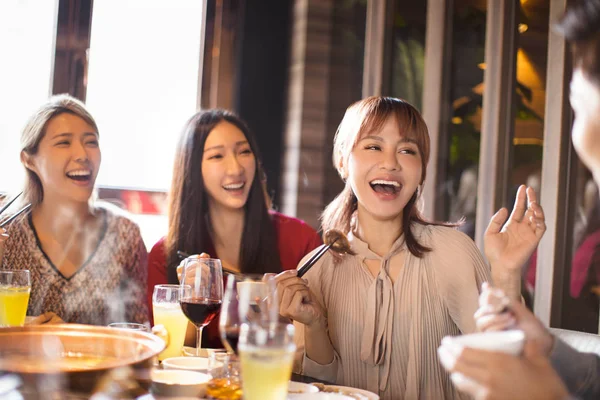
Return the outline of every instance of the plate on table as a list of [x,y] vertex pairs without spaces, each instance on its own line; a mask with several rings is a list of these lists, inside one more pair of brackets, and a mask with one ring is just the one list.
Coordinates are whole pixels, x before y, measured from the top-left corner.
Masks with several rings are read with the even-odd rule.
[[320,389],[321,392],[330,393],[337,393],[345,395],[353,398],[359,400],[378,400],[381,398],[376,394],[366,390],[350,387],[333,385],[313,384],[315,386]]
[[149,393],[136,398],[136,400],[164,400],[162,399],[169,400],[204,400],[206,399],[195,397],[159,397],[161,396],[155,397],[153,394]]
[[[289,399],[293,399],[295,394],[296,395],[312,393],[318,393],[320,389],[310,384],[303,383],[291,381],[290,380],[288,388],[288,394],[291,395]],[[159,400],[163,397],[157,397],[152,394],[147,394],[137,398],[137,400]],[[178,398],[183,400],[188,398]]]
[[315,393],[319,392],[319,389],[315,386],[311,384],[302,383],[300,382],[290,381],[289,383],[288,390],[288,394],[292,395],[294,394],[311,393]]

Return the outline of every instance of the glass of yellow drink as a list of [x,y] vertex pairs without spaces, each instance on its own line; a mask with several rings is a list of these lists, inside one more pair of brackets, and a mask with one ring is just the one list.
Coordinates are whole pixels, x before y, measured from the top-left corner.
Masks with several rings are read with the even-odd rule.
[[179,302],[180,298],[180,285],[155,285],[153,293],[153,316],[155,325],[163,325],[169,334],[169,338],[168,345],[164,351],[160,353],[158,359],[161,361],[167,358],[181,356],[188,324],[188,319],[183,313]]
[[287,400],[288,386],[291,375],[295,350],[293,325],[282,323],[269,323],[267,324],[243,324],[240,331],[239,345],[238,347],[241,367],[242,381],[242,387],[244,400]]
[[8,270],[6,271],[0,271],[0,327],[20,326],[24,325],[29,299],[31,289],[30,272],[27,270]]

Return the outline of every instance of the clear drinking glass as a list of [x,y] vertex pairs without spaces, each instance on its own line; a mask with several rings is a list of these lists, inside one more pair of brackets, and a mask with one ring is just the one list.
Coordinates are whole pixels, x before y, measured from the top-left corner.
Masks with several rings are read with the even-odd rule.
[[180,356],[181,354],[185,339],[188,321],[182,310],[179,302],[180,298],[180,286],[176,284],[167,284],[163,285],[155,285],[152,300],[154,325],[163,325],[167,331],[169,336],[168,345],[164,351],[160,353],[158,357],[159,361],[167,358]]
[[183,312],[190,322],[194,324],[197,330],[196,351],[196,355],[200,356],[202,328],[210,323],[220,310],[223,294],[223,283],[222,268],[220,260],[214,259],[190,257],[183,261],[183,268],[180,287],[180,304]]
[[7,270],[5,271],[0,271],[0,327],[23,326],[24,324],[27,311],[31,288],[30,270]]
[[269,275],[245,274],[243,275],[228,275],[227,277],[225,293],[223,297],[223,303],[219,320],[219,329],[222,342],[229,352],[237,354],[237,348],[240,328],[243,323],[266,323],[278,321],[278,306],[275,279]]
[[294,355],[296,348],[294,341],[294,326],[286,323],[269,323],[267,324],[243,324],[240,330],[239,345],[239,352],[244,400],[286,400],[288,392],[288,386],[292,371]]
[[214,399],[221,400],[239,400],[242,396],[242,391],[239,374],[239,362],[234,354],[230,354],[225,350],[217,350],[209,353],[209,373],[212,379],[208,382],[207,389],[207,396]]

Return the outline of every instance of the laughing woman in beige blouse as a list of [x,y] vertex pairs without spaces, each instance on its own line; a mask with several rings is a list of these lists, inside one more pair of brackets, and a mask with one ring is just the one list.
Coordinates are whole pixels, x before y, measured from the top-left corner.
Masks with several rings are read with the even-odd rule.
[[[426,125],[416,109],[402,100],[372,96],[349,107],[338,129],[334,145],[334,163],[346,185],[344,190],[325,210],[322,219],[323,230],[334,228],[347,233],[353,254],[337,258],[328,253],[300,280],[294,271],[287,271],[277,277],[281,297],[280,314],[295,320],[299,348],[303,350],[302,373],[342,385],[366,389],[379,394],[382,399],[451,399],[462,397],[453,387],[447,374],[438,362],[436,350],[443,336],[475,331],[473,315],[477,308],[481,283],[492,280],[490,270],[472,241],[449,224],[425,222],[417,207],[429,155],[429,137]],[[525,263],[545,230],[543,215],[532,190],[521,187],[513,213],[503,228],[508,212],[504,209],[494,216],[486,234],[486,250],[497,286],[519,297],[519,268]]]

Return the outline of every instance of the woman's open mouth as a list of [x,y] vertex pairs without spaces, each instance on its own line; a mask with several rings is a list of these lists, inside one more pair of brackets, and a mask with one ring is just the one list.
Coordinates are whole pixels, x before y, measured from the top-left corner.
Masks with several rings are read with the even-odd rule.
[[375,180],[369,183],[371,187],[376,193],[381,194],[388,195],[392,195],[396,194],[400,192],[402,188],[402,186],[399,182],[395,181],[381,180]]
[[238,183],[233,183],[221,186],[228,192],[228,193],[236,195],[243,193],[245,186],[245,182],[236,182]]
[[67,172],[66,176],[78,184],[82,184],[85,185],[90,183],[92,179],[92,171],[90,170],[85,169],[82,169],[78,170]]

